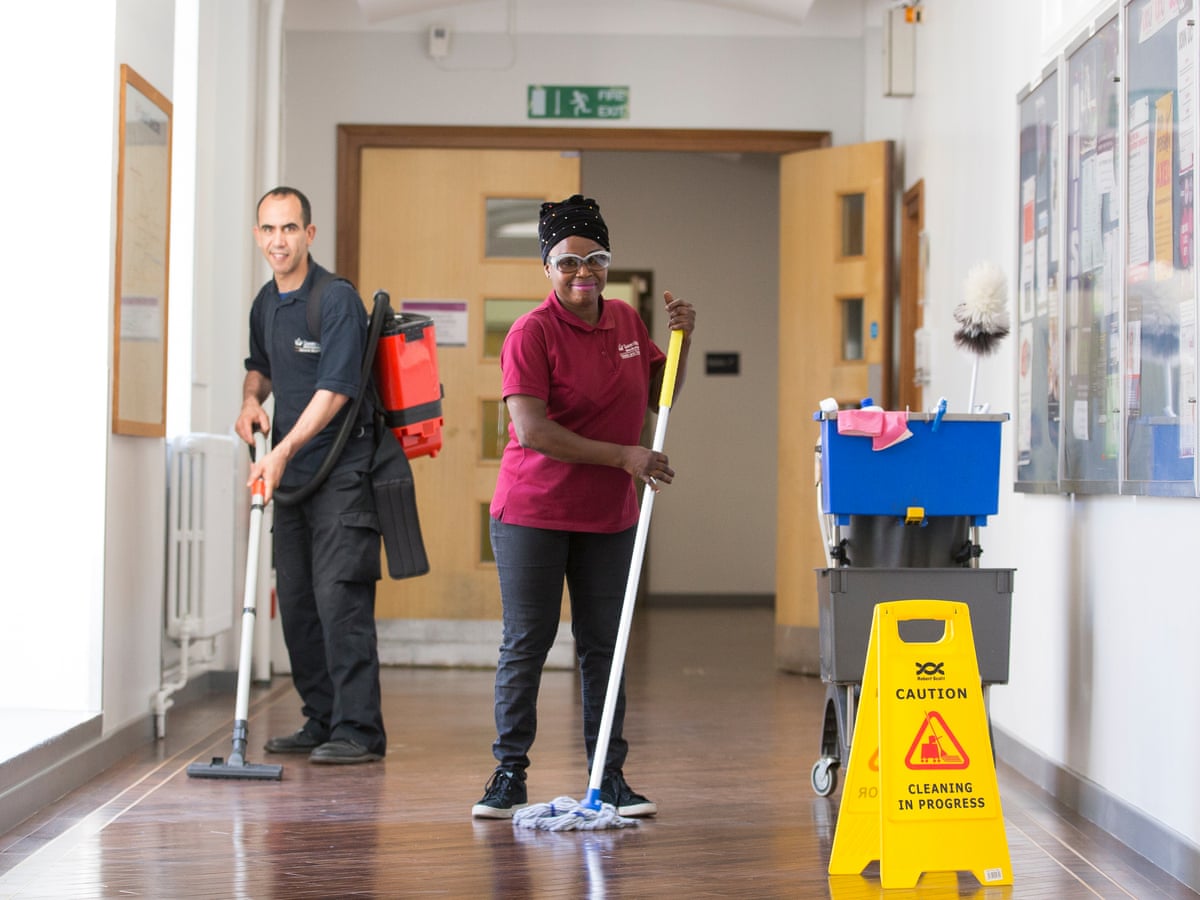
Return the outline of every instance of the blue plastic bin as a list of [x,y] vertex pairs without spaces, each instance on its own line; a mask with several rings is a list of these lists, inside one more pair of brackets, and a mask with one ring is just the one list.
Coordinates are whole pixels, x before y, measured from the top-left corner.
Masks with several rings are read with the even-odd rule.
[[868,515],[906,517],[912,508],[922,509],[924,516],[966,516],[976,525],[985,525],[987,517],[998,511],[1001,423],[1008,420],[1008,414],[946,414],[936,424],[933,413],[910,413],[907,425],[913,436],[884,450],[873,451],[871,437],[838,434],[836,412],[815,414],[821,426],[821,498],[824,512],[835,516],[839,525],[847,525],[851,515]]

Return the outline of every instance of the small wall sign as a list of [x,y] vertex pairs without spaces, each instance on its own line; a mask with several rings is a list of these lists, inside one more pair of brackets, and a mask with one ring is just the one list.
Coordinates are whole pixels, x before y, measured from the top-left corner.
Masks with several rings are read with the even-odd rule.
[[740,375],[740,354],[736,352],[714,352],[705,354],[705,367],[706,375]]

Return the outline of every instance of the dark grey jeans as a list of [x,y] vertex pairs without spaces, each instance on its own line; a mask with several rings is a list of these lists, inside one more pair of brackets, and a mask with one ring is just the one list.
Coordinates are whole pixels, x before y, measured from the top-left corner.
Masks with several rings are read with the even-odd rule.
[[[490,524],[491,542],[498,569],[503,609],[503,635],[495,684],[495,716],[497,735],[492,750],[501,767],[524,770],[530,764],[529,753],[537,730],[537,702],[543,666],[558,630],[564,580],[569,591],[573,633],[581,678],[584,736],[589,772],[592,765],[618,629],[636,528],[613,534],[554,531],[507,524],[493,519]],[[606,759],[605,769],[622,769],[629,748],[621,735],[625,710],[624,681],[622,677]]]

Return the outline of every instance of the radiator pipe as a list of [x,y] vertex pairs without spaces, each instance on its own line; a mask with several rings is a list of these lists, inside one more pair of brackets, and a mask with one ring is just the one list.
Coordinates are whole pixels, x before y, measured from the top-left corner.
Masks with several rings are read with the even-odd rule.
[[187,684],[189,676],[190,643],[192,627],[192,617],[184,617],[180,624],[180,643],[181,659],[178,679],[161,685],[159,690],[154,695],[153,708],[155,716],[155,737],[160,740],[166,738],[166,713],[174,704],[173,695]]

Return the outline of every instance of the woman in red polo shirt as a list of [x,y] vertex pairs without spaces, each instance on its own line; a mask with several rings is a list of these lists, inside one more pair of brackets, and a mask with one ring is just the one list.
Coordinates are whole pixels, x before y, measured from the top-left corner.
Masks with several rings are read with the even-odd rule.
[[[495,683],[496,769],[472,812],[475,817],[507,818],[527,803],[526,772],[536,731],[536,705],[542,669],[558,630],[563,584],[567,584],[582,685],[584,737],[590,772],[601,718],[638,519],[637,486],[670,484],[674,474],[666,455],[639,445],[646,408],[655,409],[666,359],[635,310],[626,303],[602,298],[611,257],[608,231],[595,201],[575,194],[562,202],[542,204],[539,231],[543,262],[553,290],[538,308],[517,319],[507,335],[501,355],[503,394],[511,422],[490,512],[491,541],[499,575],[503,609],[503,636]],[[622,683],[608,748],[600,797],[626,816],[654,815],[657,805],[628,787],[622,772],[629,746],[622,737],[624,690]],[[670,328],[685,333],[675,389],[682,387],[695,316],[693,305],[664,292]]]

